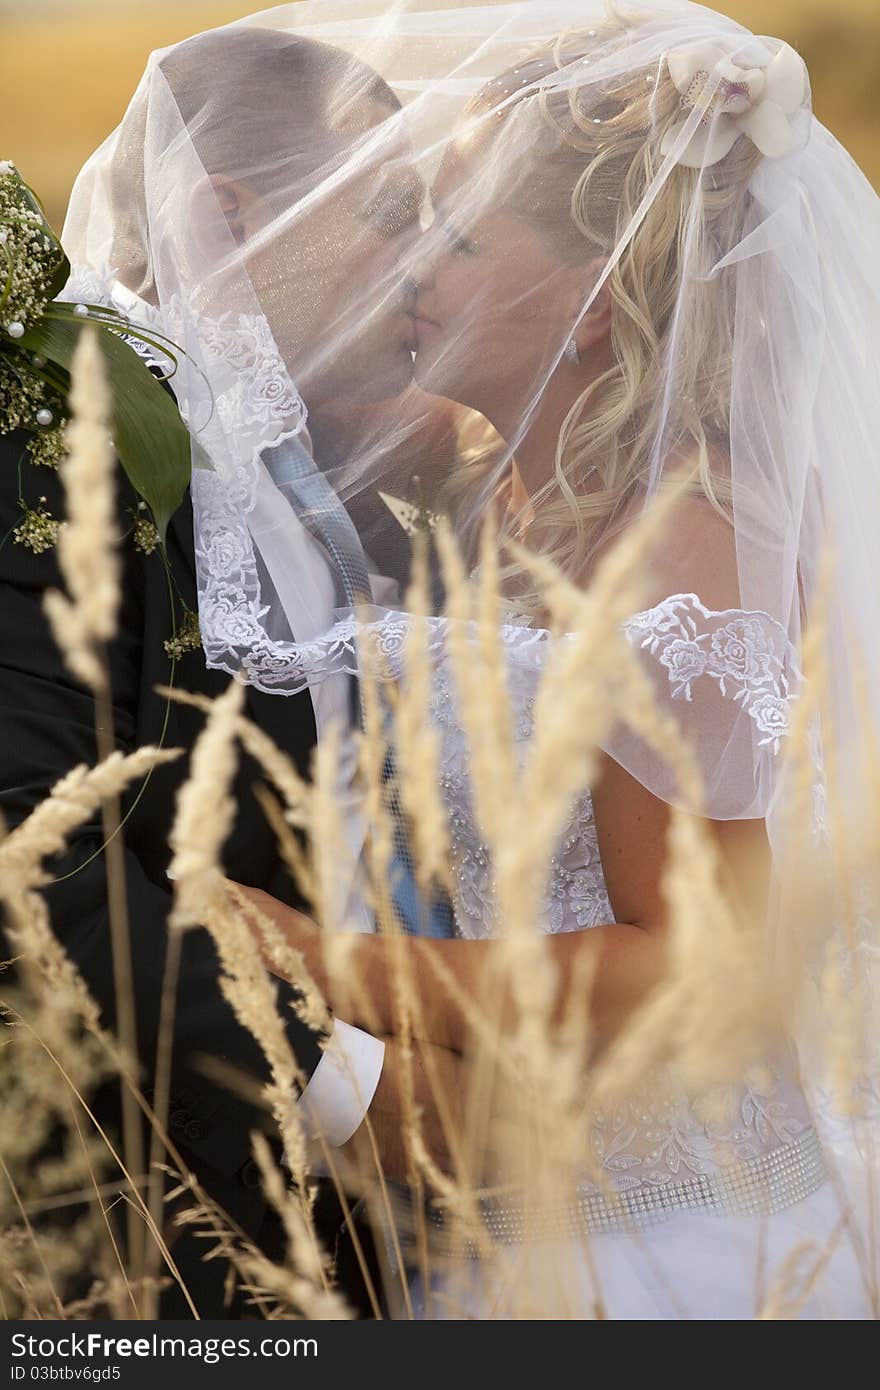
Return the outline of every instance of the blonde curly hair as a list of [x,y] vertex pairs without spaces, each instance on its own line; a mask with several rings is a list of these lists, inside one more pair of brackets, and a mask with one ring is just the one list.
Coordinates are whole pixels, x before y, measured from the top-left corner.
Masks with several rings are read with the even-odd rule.
[[[762,156],[749,140],[739,140],[724,159],[704,170],[674,166],[610,273],[612,365],[581,392],[566,415],[558,439],[553,474],[532,501],[528,546],[552,557],[570,576],[581,576],[595,548],[622,527],[627,504],[647,485],[659,450],[693,474],[687,490],[706,499],[717,513],[731,523],[732,493],[728,452],[736,267],[716,267],[727,251],[741,240],[750,200],[748,182]],[[660,146],[664,135],[681,117],[681,98],[663,59],[604,84],[543,88],[541,79],[588,58],[594,46],[633,35],[640,20],[612,18],[588,35],[570,32],[514,70],[493,79],[468,105],[466,117],[486,117],[525,77],[528,90],[496,112],[499,139],[512,110],[534,112],[539,156],[510,193],[510,208],[548,237],[561,257],[576,261],[613,253],[663,161]],[[499,442],[488,427],[475,445],[473,423],[459,475],[448,493],[451,510],[461,517],[498,460]]]

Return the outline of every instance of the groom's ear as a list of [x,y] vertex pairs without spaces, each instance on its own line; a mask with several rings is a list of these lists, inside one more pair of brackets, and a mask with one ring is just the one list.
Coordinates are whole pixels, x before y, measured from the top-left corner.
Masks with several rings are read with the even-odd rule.
[[607,263],[604,257],[595,257],[585,264],[578,273],[578,291],[579,300],[574,310],[578,320],[573,335],[578,351],[582,355],[611,333],[612,299],[608,279],[604,282],[585,312],[583,306],[589,298]]
[[205,176],[196,183],[191,193],[190,210],[192,232],[200,250],[212,260],[229,252],[233,245],[242,245],[250,234],[259,228],[265,220],[265,210],[263,201],[248,184],[219,175]]

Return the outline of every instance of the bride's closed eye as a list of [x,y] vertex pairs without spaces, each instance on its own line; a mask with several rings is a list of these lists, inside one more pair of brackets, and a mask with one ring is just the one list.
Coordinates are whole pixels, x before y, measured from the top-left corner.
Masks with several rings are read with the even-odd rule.
[[468,255],[476,254],[478,249],[474,241],[463,233],[449,216],[445,205],[438,200],[432,199],[430,211],[431,219],[428,230],[432,237],[440,237],[454,253]]
[[471,255],[476,254],[477,248],[474,242],[460,233],[451,223],[445,221],[438,224],[441,234],[454,252]]

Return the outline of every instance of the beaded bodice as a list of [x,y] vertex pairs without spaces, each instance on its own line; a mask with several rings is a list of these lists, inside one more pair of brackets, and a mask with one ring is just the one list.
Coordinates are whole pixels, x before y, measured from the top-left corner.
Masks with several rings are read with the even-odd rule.
[[[498,928],[490,852],[480,835],[471,806],[468,742],[456,714],[455,686],[448,661],[440,660],[435,668],[432,695],[432,711],[441,735],[441,787],[447,811],[455,884],[453,905],[457,932],[467,938],[492,936]],[[614,921],[598,849],[591,797],[587,791],[572,806],[553,859],[540,928],[550,932],[569,931]],[[514,735],[521,750],[531,736],[533,724],[533,701],[539,673],[532,667],[518,664],[508,672]]]

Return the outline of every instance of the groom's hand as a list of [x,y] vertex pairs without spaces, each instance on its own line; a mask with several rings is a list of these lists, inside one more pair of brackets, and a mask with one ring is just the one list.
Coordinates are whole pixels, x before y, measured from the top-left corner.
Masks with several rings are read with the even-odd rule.
[[[327,998],[320,929],[312,918],[260,889],[226,879],[234,906],[241,911],[240,897],[254,909],[255,913],[267,917],[281,933],[288,945],[301,952],[312,977]],[[255,943],[268,970],[277,974],[278,969],[265,945],[255,918],[248,917],[245,909],[245,916],[251,929]]]
[[342,967],[332,965],[332,954],[325,961],[325,946],[329,938],[310,917],[259,889],[227,880],[232,900],[240,910],[240,898],[256,911],[253,918],[244,913],[267,969],[276,974],[284,975],[264,945],[255,914],[267,917],[282,935],[286,943],[301,953],[309,973],[332,1012],[351,1024],[376,1034],[387,1034],[396,1031],[397,1022],[389,990],[382,970],[371,970],[368,948],[378,940],[369,934],[349,933],[335,938],[329,945],[347,941],[354,949],[341,953]]
[[423,1151],[429,1161],[445,1173],[454,1172],[453,1152],[462,1135],[463,1099],[467,1091],[467,1065],[461,1055],[433,1044],[414,1041],[408,1055],[399,1038],[385,1037],[385,1058],[379,1083],[368,1112],[367,1120],[341,1151],[356,1158],[364,1174],[375,1173],[374,1141],[384,1175],[391,1180],[407,1182],[417,1173],[424,1178],[426,1173],[415,1154]]
[[[471,1049],[470,1015],[462,1010],[461,1000],[470,1001],[474,1011],[479,1012],[488,957],[483,949],[493,943],[375,935],[368,933],[325,933],[308,917],[261,890],[230,882],[230,891],[272,921],[288,944],[301,952],[309,972],[331,1010],[347,1022],[375,1034],[397,1034],[400,1030],[400,998],[410,1000],[409,1028],[421,1042],[457,1052]],[[250,926],[268,969],[282,975],[264,947],[255,921]],[[450,974],[459,991],[458,999],[435,973],[435,965]]]
[[[377,1010],[386,1047],[382,1075],[368,1112],[370,1125],[363,1124],[342,1151],[359,1156],[361,1162],[370,1162],[371,1148],[369,1133],[371,1127],[384,1173],[395,1180],[405,1181],[412,1173],[412,1143],[408,1149],[404,1134],[416,1129],[429,1159],[445,1172],[453,1171],[450,1145],[461,1131],[464,1098],[467,1094],[470,1062],[448,1047],[415,1038],[408,1056],[398,1036],[388,1034],[391,1010],[386,1007]],[[263,891],[229,881],[232,888],[282,931],[288,943],[302,952],[310,972],[332,1008],[348,1022],[375,1032],[375,1021],[365,1016],[375,1010],[355,1007],[358,997],[370,992],[367,980],[356,988],[334,989],[324,968],[321,931],[311,919]],[[258,927],[253,927],[256,942],[269,969],[274,968],[260,942]]]

